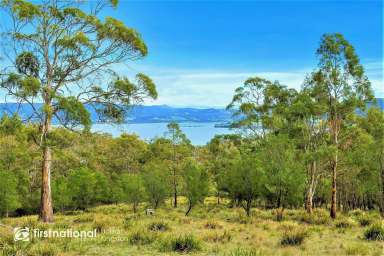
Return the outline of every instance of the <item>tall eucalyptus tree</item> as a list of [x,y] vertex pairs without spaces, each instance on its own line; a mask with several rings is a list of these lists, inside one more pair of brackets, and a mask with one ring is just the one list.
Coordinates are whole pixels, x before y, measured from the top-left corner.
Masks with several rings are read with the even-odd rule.
[[316,92],[318,101],[323,103],[326,108],[326,115],[328,123],[328,128],[332,146],[333,146],[333,152],[330,166],[332,175],[332,182],[331,205],[330,216],[336,219],[336,210],[337,174],[339,158],[339,137],[341,129],[343,129],[343,123],[347,115],[353,112],[358,108],[364,108],[367,101],[373,98],[371,86],[353,46],[339,33],[333,34],[324,34],[321,39],[320,46],[317,50],[317,55],[319,59],[318,68],[311,75],[310,83],[312,88]]
[[[116,65],[139,59],[147,55],[147,48],[139,33],[135,30],[128,27],[121,21],[108,16],[101,20],[102,11],[107,8],[117,8],[118,0],[104,1],[72,1],[44,0],[37,3],[23,0],[1,0],[2,12],[9,14],[10,27],[2,31],[4,54],[7,58],[1,63],[5,66],[1,78],[0,89],[4,90],[9,99],[22,103],[28,103],[33,111],[30,117],[39,127],[35,140],[42,151],[42,173],[40,219],[45,222],[53,222],[53,209],[51,195],[51,165],[52,159],[50,141],[50,136],[53,120],[58,120],[65,128],[73,129],[80,126],[85,129],[89,129],[91,122],[88,106],[94,108],[99,116],[100,120],[115,122],[122,122],[128,106],[139,103],[145,98],[157,98],[156,87],[149,77],[140,73],[136,75],[136,83],[132,83],[128,78],[120,76],[113,71]],[[42,102],[41,108],[35,102]]]

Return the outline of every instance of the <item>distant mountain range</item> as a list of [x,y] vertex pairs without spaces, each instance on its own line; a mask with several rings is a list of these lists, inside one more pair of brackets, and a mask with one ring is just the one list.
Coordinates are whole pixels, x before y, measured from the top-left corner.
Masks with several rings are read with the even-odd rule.
[[[174,121],[179,122],[206,122],[225,123],[231,120],[231,113],[223,108],[197,108],[185,107],[181,108],[177,107],[172,107],[165,105],[154,105],[150,106],[135,106],[130,109],[128,113],[126,123],[162,123]],[[6,103],[0,103],[0,116],[4,113],[13,113],[18,112],[21,117],[25,119],[29,117],[33,111],[32,107],[28,104]],[[98,118],[97,114],[93,108],[87,107],[88,110],[91,114],[91,118],[94,123],[98,122]],[[35,109],[40,109],[43,104],[34,104]]]
[[[222,124],[226,124],[230,122],[231,118],[231,113],[223,108],[208,108],[178,107],[172,107],[165,105],[154,105],[150,106],[134,106],[130,111],[126,123],[165,123],[173,121],[180,122],[212,122]],[[32,107],[28,104],[21,104],[20,106],[16,103],[0,103],[0,116],[4,113],[14,113],[19,109],[19,114],[22,118],[26,118],[32,114]],[[376,98],[376,104],[380,109],[384,111],[384,98]],[[93,122],[97,122],[98,120],[96,112],[91,108],[87,108],[90,111]],[[35,108],[40,109],[43,104],[35,104]],[[370,106],[374,103],[370,103],[368,105]]]

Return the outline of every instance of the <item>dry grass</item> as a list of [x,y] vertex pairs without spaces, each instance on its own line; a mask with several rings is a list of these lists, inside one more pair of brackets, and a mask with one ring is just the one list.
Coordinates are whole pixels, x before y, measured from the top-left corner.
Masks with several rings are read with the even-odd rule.
[[[63,230],[67,229],[80,230],[91,230],[96,229],[98,233],[96,238],[83,240],[75,239],[52,238],[48,239],[35,238],[30,242],[14,242],[11,229],[0,226],[0,246],[3,255],[177,255],[184,253],[195,255],[236,255],[240,256],[269,255],[384,255],[384,242],[377,240],[369,241],[364,238],[364,233],[368,227],[359,225],[362,218],[383,222],[376,213],[358,212],[342,215],[335,221],[329,219],[325,210],[316,210],[312,216],[308,216],[303,210],[285,210],[283,221],[277,222],[273,210],[253,209],[251,218],[246,217],[242,209],[228,208],[224,205],[216,206],[216,198],[209,198],[203,206],[199,206],[194,209],[189,217],[184,216],[185,206],[182,199],[180,208],[173,209],[168,201],[162,208],[156,210],[155,216],[146,216],[144,212],[145,206],[141,206],[141,211],[133,215],[131,206],[122,204],[102,206],[91,209],[87,212],[78,212],[56,215],[54,224],[40,224],[35,216],[2,219],[1,223],[11,227],[25,226],[42,230]],[[300,243],[294,243],[289,246],[282,245],[283,234],[303,238]]]

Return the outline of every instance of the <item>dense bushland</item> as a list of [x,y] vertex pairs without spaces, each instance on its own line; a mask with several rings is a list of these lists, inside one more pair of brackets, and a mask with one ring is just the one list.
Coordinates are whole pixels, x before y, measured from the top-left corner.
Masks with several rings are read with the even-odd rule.
[[[135,135],[124,134],[116,138],[106,134],[78,133],[58,128],[54,129],[51,140],[54,159],[52,164],[53,176],[52,186],[55,212],[63,212],[73,210],[82,210],[95,205],[126,202],[131,204],[135,212],[140,203],[147,202],[147,207],[156,208],[162,205],[167,198],[172,198],[172,206],[180,195],[185,196],[189,202],[184,212],[192,211],[195,205],[203,202],[206,196],[216,196],[218,205],[222,204],[223,199],[230,199],[229,207],[243,207],[249,216],[254,206],[264,209],[276,209],[275,214],[278,219],[283,219],[287,208],[303,208],[306,204],[306,192],[310,178],[307,172],[308,156],[301,152],[301,146],[297,141],[284,134],[269,134],[257,141],[237,135],[218,136],[205,146],[193,147],[176,124],[170,127],[170,136],[156,138],[149,142],[142,141]],[[342,135],[343,139],[342,151],[339,153],[342,160],[342,174],[338,180],[338,208],[345,211],[357,209],[365,210],[382,209],[382,181],[381,170],[375,158],[382,142],[382,137],[377,136],[375,132],[383,123],[383,113],[372,107],[364,116],[353,116],[348,119],[348,125]],[[3,216],[10,215],[14,216],[34,213],[38,213],[40,190],[40,154],[33,141],[36,126],[30,125],[23,125],[18,117],[3,116],[0,123],[0,171],[0,190],[2,196],[0,200],[0,211]],[[325,149],[315,157],[319,160],[313,201],[314,207],[329,207],[330,201],[329,193],[331,180],[327,167],[328,154]],[[372,221],[360,213],[358,219],[362,225],[369,225]],[[302,218],[312,221],[309,217]]]

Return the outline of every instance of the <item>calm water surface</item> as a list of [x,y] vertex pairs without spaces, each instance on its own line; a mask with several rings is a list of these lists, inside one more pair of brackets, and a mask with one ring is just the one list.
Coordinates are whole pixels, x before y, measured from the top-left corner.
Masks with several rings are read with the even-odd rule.
[[[140,123],[138,124],[123,124],[119,125],[105,124],[94,124],[92,127],[92,131],[95,132],[110,133],[112,136],[116,137],[123,133],[132,133],[136,134],[141,138],[145,140],[149,140],[158,137],[163,136],[167,130],[167,123]],[[230,134],[235,133],[235,131],[227,128],[214,128],[215,123],[179,123],[180,127],[194,145],[204,145],[212,139],[215,135],[226,134]]]

